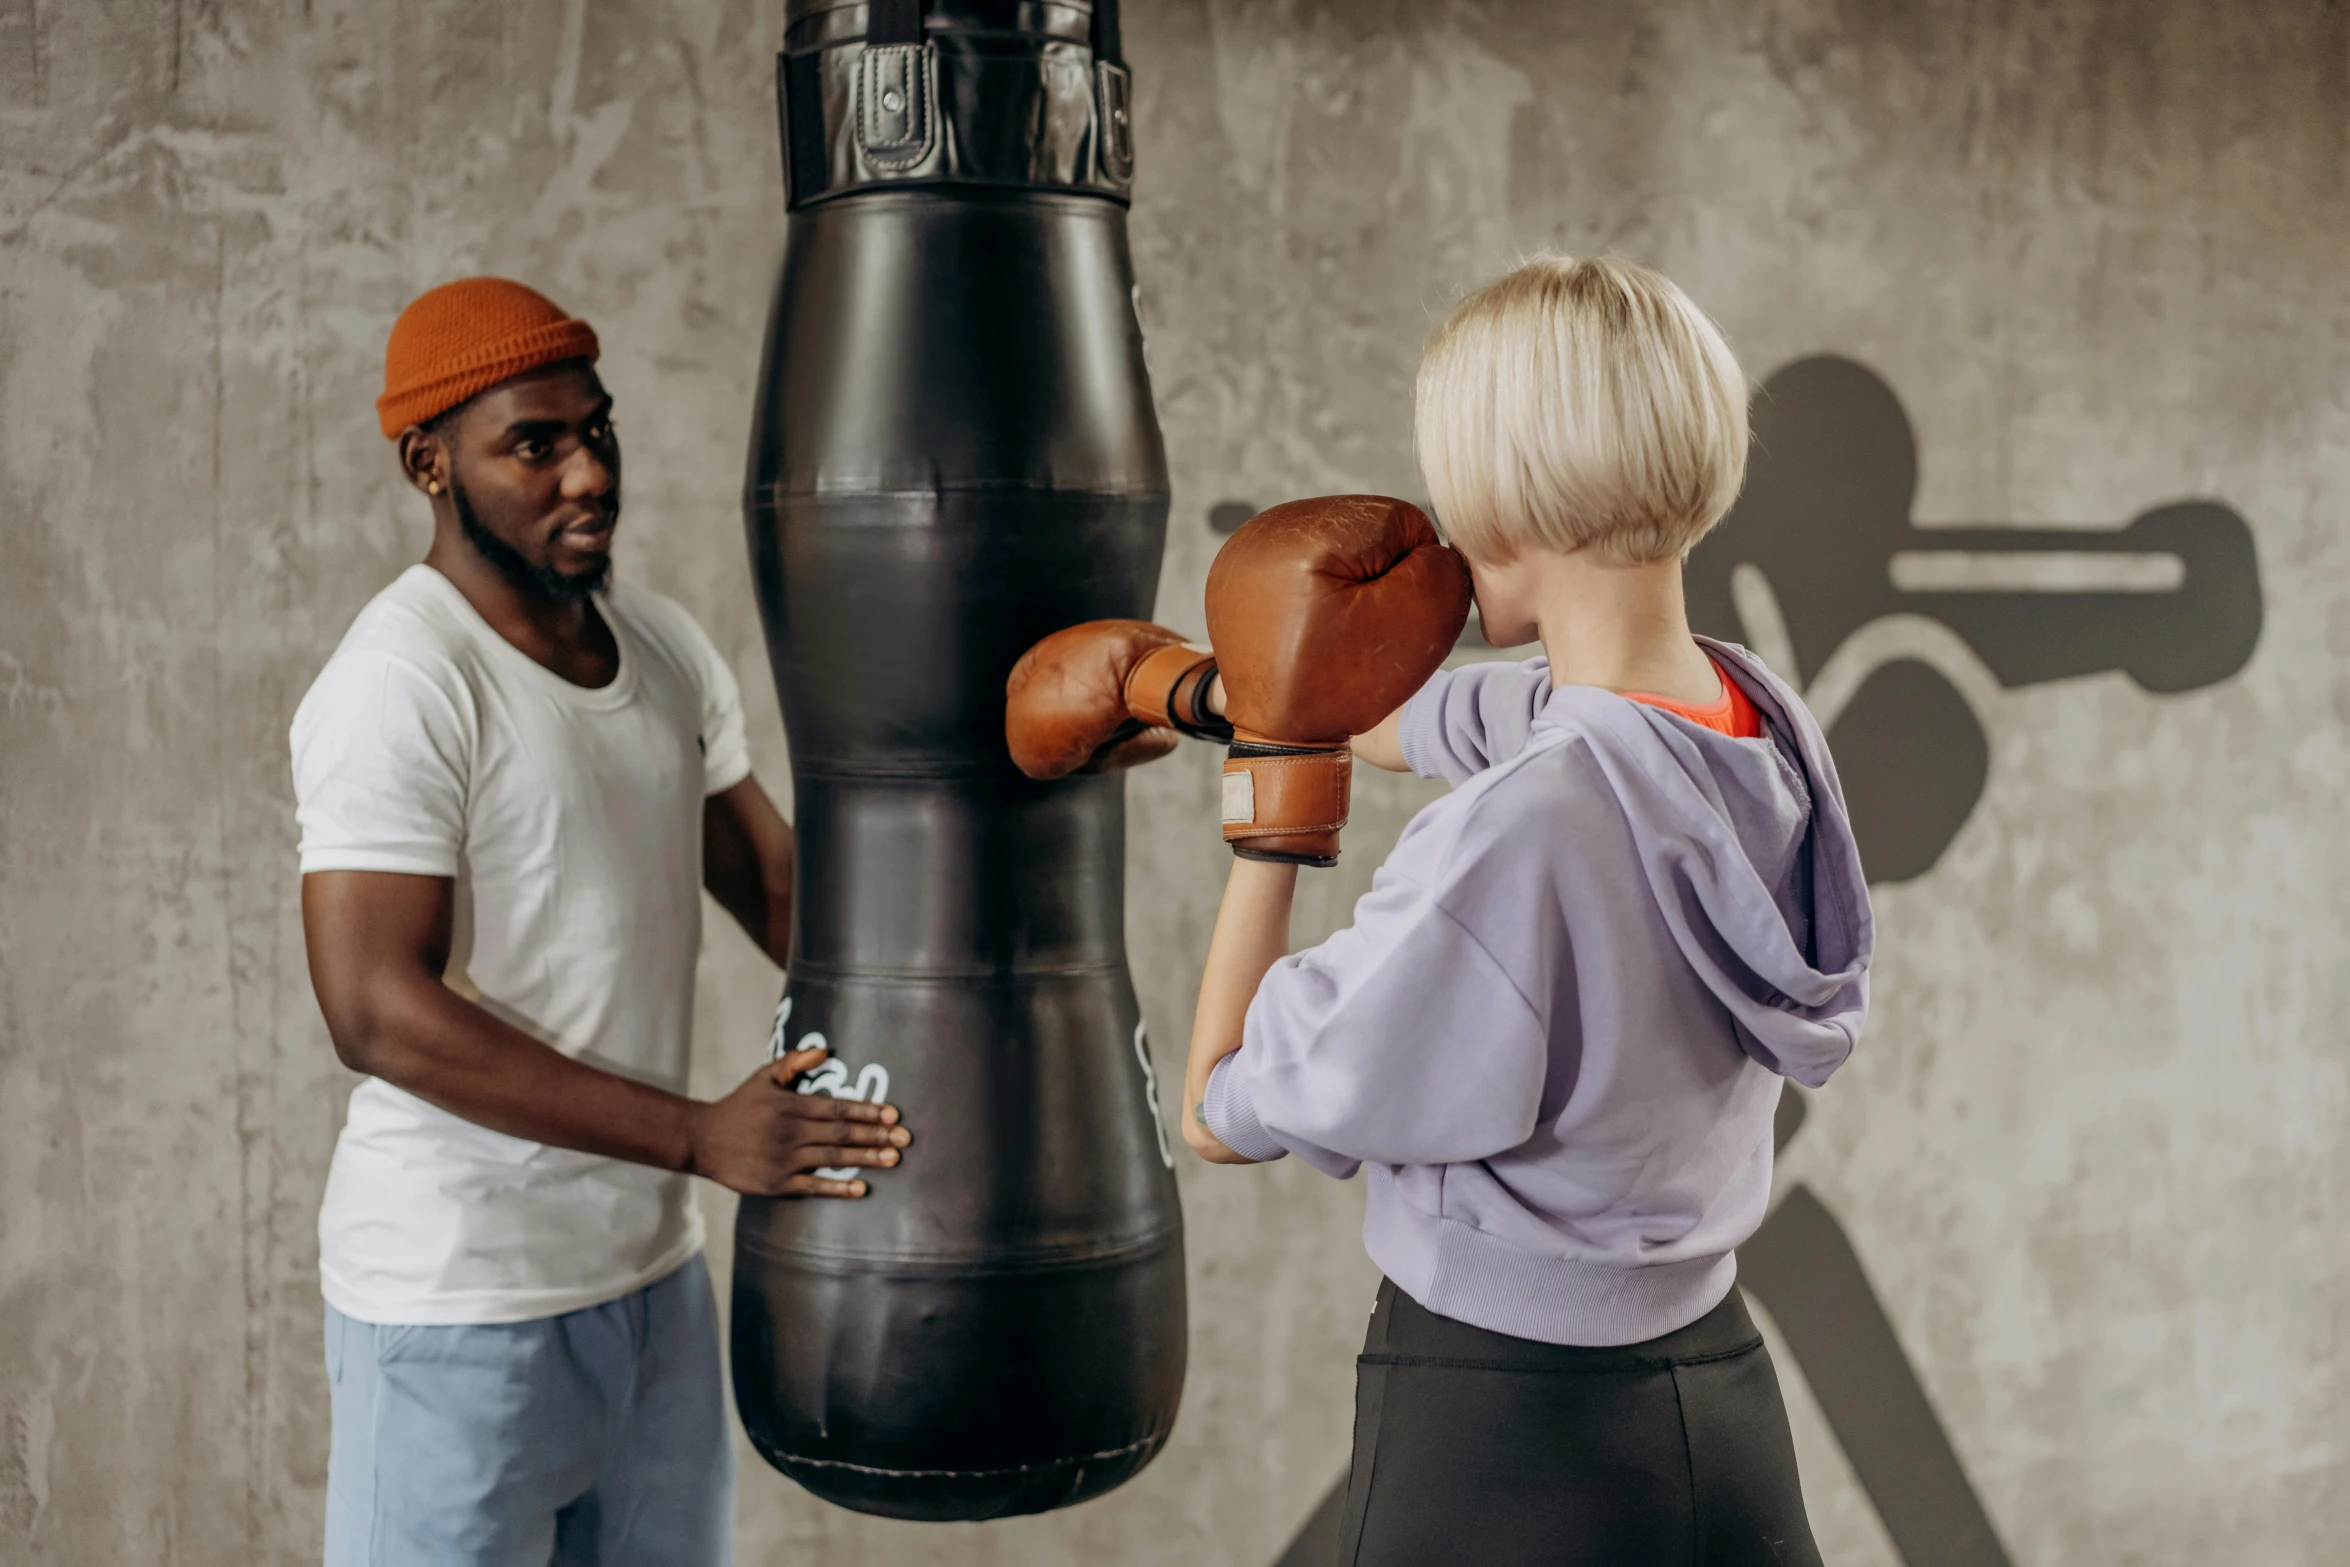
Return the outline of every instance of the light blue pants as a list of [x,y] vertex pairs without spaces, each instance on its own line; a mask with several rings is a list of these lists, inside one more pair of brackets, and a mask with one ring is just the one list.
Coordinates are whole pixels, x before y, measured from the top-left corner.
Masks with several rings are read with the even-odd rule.
[[722,1385],[715,1304],[705,1262],[699,1256],[662,1280],[622,1299],[555,1317],[502,1325],[385,1326],[356,1321],[327,1308],[325,1335],[332,1408],[325,1567],[726,1567],[730,1562],[734,1466]]

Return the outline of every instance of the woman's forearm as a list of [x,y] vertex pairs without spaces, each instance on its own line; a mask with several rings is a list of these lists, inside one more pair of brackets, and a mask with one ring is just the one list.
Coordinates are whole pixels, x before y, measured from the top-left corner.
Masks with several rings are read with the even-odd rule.
[[1353,737],[1351,748],[1354,756],[1386,771],[1401,773],[1412,771],[1402,752],[1400,741],[1400,725],[1403,709],[1398,708],[1367,733]]
[[1236,857],[1212,937],[1197,1003],[1185,1078],[1184,1127],[1187,1141],[1205,1156],[1220,1162],[1245,1162],[1223,1146],[1198,1118],[1209,1075],[1218,1062],[1241,1047],[1246,1013],[1267,971],[1288,952],[1289,926],[1297,866]]

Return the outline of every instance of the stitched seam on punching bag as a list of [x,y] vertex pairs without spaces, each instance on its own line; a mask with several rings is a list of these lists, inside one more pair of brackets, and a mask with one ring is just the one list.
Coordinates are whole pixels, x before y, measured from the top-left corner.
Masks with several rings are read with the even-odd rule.
[[865,202],[880,200],[883,193],[949,191],[980,192],[1014,191],[1023,193],[1027,204],[1046,198],[1064,198],[1105,203],[1125,211],[1131,209],[1131,198],[1125,193],[1098,186],[1063,186],[1041,187],[1017,181],[983,179],[967,174],[885,179],[837,186],[792,207],[793,211],[808,210],[854,196]]
[[1125,966],[1119,961],[1106,959],[1061,964],[932,966],[832,964],[817,959],[794,959],[792,973],[812,977],[849,979],[904,986],[939,984],[964,985],[997,981],[1008,984],[1061,977],[1087,977],[1121,972]]
[[[921,501],[945,494],[1001,492],[1100,497],[1134,501],[1171,500],[1171,490],[1107,485],[1073,485],[1008,478],[943,479],[920,487],[898,486],[820,486],[801,488],[775,482],[745,491],[744,505],[756,508],[773,506],[775,497],[824,501],[887,499]],[[915,519],[912,525],[927,525],[929,519]]]
[[954,1278],[988,1278],[1027,1273],[1063,1271],[1077,1264],[1110,1265],[1163,1252],[1171,1242],[1179,1244],[1182,1233],[1179,1223],[1112,1243],[1070,1243],[1057,1247],[1003,1248],[961,1257],[939,1257],[935,1254],[873,1253],[785,1246],[769,1247],[738,1235],[737,1248],[769,1261],[786,1261],[814,1271],[931,1279]]
[[1029,1258],[1015,1256],[926,1269],[915,1259],[901,1255],[863,1256],[776,1250],[745,1246],[738,1236],[738,1251],[767,1263],[788,1263],[798,1272],[841,1278],[900,1278],[932,1282],[983,1281],[1090,1270],[1163,1254],[1169,1242],[1180,1239],[1175,1231],[1161,1233],[1150,1245],[1097,1255],[1082,1254]]
[[1163,1432],[1120,1447],[1037,1464],[1016,1465],[998,1469],[924,1469],[884,1468],[834,1460],[779,1453],[771,1456],[778,1464],[801,1466],[880,1476],[915,1478],[983,1478],[1055,1471],[1117,1458],[1162,1445],[1168,1437]]

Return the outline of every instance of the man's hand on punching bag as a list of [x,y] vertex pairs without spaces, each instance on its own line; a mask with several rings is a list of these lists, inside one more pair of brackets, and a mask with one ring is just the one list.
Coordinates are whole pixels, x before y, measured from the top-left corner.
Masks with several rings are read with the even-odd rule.
[[828,1053],[822,1049],[802,1049],[762,1066],[726,1097],[701,1106],[693,1128],[690,1170],[746,1196],[788,1196],[863,1197],[867,1189],[865,1181],[832,1179],[812,1172],[845,1167],[892,1167],[911,1140],[895,1107],[800,1093],[791,1086],[796,1078],[819,1065]]
[[1385,496],[1349,495],[1290,502],[1261,513],[1236,531],[1217,554],[1206,585],[1206,617],[1223,682],[1222,707],[1234,730],[1223,781],[1224,837],[1242,857],[1324,866],[1334,864],[1350,801],[1352,736],[1369,733],[1427,682],[1457,640],[1472,601],[1467,565],[1415,506]]
[[1111,619],[1088,622],[1054,633],[1027,650],[1007,680],[1006,740],[1014,762],[1031,778],[1048,781],[1075,773],[1106,772],[1154,760],[1176,748],[1178,732],[1221,742],[1231,739],[1231,728],[1206,706],[1206,694],[1218,668],[1212,654],[1187,644],[1171,629],[1140,620]]

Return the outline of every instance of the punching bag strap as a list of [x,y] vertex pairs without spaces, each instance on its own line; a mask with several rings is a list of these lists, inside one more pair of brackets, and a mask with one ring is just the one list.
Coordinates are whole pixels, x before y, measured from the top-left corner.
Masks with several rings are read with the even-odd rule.
[[856,136],[861,152],[874,167],[893,171],[912,167],[930,154],[935,138],[935,54],[925,35],[923,0],[869,0],[866,42],[858,67],[855,113]]
[[1131,79],[1123,61],[1117,0],[1094,0],[1090,36],[1095,60],[1098,164],[1104,180],[1121,191],[1131,182],[1133,170],[1131,118]]
[[919,44],[925,41],[923,0],[869,0],[866,39],[868,46]]

